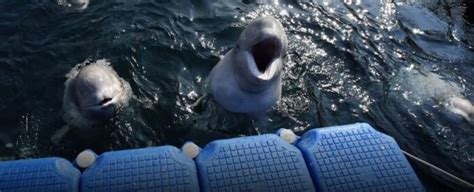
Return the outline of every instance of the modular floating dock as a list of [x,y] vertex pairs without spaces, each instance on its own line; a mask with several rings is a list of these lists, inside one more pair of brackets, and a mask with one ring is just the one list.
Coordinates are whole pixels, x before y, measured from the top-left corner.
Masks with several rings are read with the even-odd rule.
[[169,191],[173,192],[186,191],[380,191],[426,191],[394,139],[373,129],[370,125],[363,123],[355,124],[314,129],[307,132],[300,138],[295,140],[290,136],[280,134],[269,134],[213,141],[192,155],[186,150],[182,150],[172,146],[165,146],[107,152],[102,154],[86,169],[82,172],[67,160],[55,157],[49,158],[0,162],[0,192],[13,191],[85,191]]

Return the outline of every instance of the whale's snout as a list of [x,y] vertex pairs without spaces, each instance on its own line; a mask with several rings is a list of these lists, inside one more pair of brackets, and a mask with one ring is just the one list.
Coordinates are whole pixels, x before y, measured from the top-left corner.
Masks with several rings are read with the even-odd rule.
[[83,76],[79,76],[76,80],[75,89],[75,99],[83,114],[84,115],[92,119],[101,119],[110,118],[117,109],[117,99],[113,98],[118,98],[123,91],[118,78],[111,74],[107,74],[109,71],[101,71],[102,75],[97,74],[88,74],[87,79],[83,79]]
[[[111,97],[104,97],[103,99],[99,100],[99,102],[90,106],[84,107],[82,111],[87,116],[92,119],[103,119],[101,120],[107,119],[112,117],[119,107],[117,101],[116,101]],[[117,97],[119,96],[114,96]]]

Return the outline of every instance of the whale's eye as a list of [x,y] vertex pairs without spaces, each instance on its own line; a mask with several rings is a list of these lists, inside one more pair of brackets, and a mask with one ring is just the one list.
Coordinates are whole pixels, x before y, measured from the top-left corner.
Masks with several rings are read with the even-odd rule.
[[111,98],[105,98],[97,105],[103,105],[107,103],[113,99]]

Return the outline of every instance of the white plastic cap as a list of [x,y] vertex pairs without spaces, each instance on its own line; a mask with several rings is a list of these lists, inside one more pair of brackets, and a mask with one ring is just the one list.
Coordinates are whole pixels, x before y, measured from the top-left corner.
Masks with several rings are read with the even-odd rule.
[[188,140],[181,148],[181,149],[183,152],[185,154],[190,157],[194,159],[196,157],[197,157],[201,149],[199,149],[201,148],[194,143],[189,141]]
[[75,163],[81,168],[87,168],[93,164],[94,164],[97,158],[98,157],[96,153],[95,153],[91,150],[85,150],[78,154],[78,155],[75,160]]
[[281,136],[279,137],[291,144],[293,144],[298,138],[298,137],[292,130],[288,129],[285,129],[283,128],[278,131],[278,135]]

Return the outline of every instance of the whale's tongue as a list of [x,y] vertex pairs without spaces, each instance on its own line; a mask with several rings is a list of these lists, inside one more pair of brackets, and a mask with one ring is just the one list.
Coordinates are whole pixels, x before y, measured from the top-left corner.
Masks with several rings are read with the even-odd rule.
[[253,56],[258,69],[261,73],[264,73],[274,59],[277,55],[278,47],[279,49],[278,40],[275,38],[267,38],[262,41],[254,45],[251,50]]

